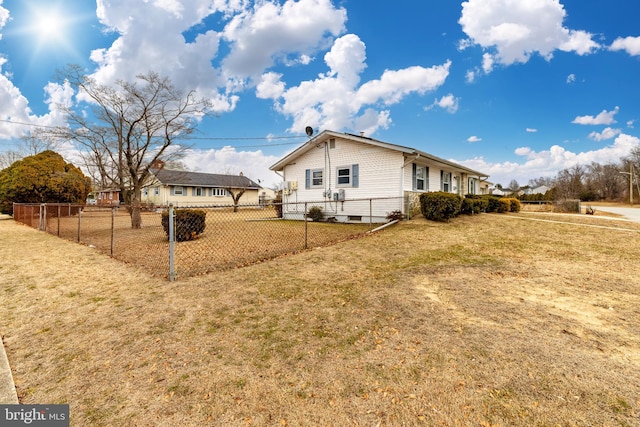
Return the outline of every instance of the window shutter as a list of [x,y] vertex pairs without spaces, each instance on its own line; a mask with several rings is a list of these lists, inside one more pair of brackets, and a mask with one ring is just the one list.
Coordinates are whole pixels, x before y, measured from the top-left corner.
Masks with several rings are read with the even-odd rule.
[[444,173],[441,169],[440,176],[440,191],[444,191],[444,179],[443,181],[444,175]]
[[416,191],[416,182],[417,170],[417,166],[414,162],[412,165],[412,190],[415,191]]
[[311,173],[310,169],[306,169],[305,172],[305,189],[310,189],[311,183]]
[[171,196],[175,195],[175,188],[176,187],[172,186],[170,188],[170,195],[173,195]]
[[429,166],[425,167],[425,191],[429,191]]
[[183,196],[188,196],[188,187],[182,187],[183,193],[182,191]]
[[353,164],[352,167],[352,187],[356,189],[359,185],[359,164]]

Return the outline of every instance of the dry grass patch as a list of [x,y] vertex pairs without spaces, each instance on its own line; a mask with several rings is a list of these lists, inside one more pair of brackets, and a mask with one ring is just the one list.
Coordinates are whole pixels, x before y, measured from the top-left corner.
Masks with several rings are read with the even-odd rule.
[[[639,226],[626,225],[636,231],[595,228],[611,224],[591,217],[585,225],[520,219],[516,215],[483,215],[458,218],[447,224],[410,220],[371,236],[305,252],[245,268],[169,283],[80,246],[2,220],[0,303],[5,313],[2,331],[22,403],[70,403],[72,425],[452,425],[473,426],[638,425],[640,408],[640,313]],[[564,222],[585,220],[578,217],[558,217]]]

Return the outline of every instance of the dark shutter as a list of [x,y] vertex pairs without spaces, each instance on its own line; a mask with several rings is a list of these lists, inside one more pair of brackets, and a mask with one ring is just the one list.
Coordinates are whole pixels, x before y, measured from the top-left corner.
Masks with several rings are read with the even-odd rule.
[[429,191],[429,168],[428,165],[425,169],[424,174],[425,172],[425,180],[424,189],[425,191]]
[[440,178],[440,191],[444,191],[444,183],[443,179],[444,177],[444,173],[441,169]]
[[175,195],[175,188],[176,187],[172,186],[170,188],[170,195],[173,195],[171,196]]
[[352,187],[356,189],[359,185],[359,164],[353,164],[352,167]]
[[412,190],[415,191],[417,190],[416,184],[417,170],[417,166],[414,162],[412,165]]
[[306,169],[305,172],[305,187],[306,189],[310,189],[311,185],[311,171],[310,169]]

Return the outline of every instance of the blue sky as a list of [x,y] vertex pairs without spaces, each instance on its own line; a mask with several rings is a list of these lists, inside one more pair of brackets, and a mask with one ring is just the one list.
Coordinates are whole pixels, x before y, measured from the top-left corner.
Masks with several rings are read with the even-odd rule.
[[[444,0],[391,2],[380,0],[301,0],[297,1],[195,0],[0,0],[0,152],[14,149],[21,134],[34,127],[65,124],[53,105],[76,100],[66,86],[55,83],[55,71],[70,63],[79,64],[98,81],[107,84],[153,70],[167,76],[181,89],[194,90],[214,101],[216,116],[203,119],[196,143],[183,160],[191,170],[218,173],[242,173],[271,187],[279,179],[267,168],[304,141],[304,126],[365,134],[384,141],[413,147],[460,163],[491,175],[490,181],[507,185],[514,178],[521,184],[577,164],[616,162],[640,144],[640,85],[636,84],[640,71],[640,4],[632,0],[470,0],[463,2]],[[74,147],[62,146],[58,149],[72,159]]]

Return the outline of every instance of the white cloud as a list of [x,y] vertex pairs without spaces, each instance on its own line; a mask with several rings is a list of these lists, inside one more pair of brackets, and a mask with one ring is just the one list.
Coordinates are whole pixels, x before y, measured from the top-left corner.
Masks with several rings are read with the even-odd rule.
[[608,140],[613,138],[622,132],[621,131],[620,129],[614,129],[610,127],[607,127],[600,133],[594,131],[589,134],[589,138],[594,139],[592,140],[599,141]]
[[461,99],[456,97],[452,94],[448,94],[439,99],[434,100],[434,103],[429,106],[425,107],[427,111],[437,107],[444,109],[451,114],[456,113],[459,107],[459,100]]
[[626,134],[619,134],[613,143],[600,149],[584,152],[575,153],[555,144],[547,150],[535,151],[528,147],[521,147],[515,150],[515,154],[523,158],[524,162],[516,162],[510,161],[499,163],[488,162],[482,156],[463,161],[452,159],[454,161],[476,170],[490,174],[489,181],[496,183],[507,183],[514,178],[520,182],[526,182],[530,179],[541,177],[554,177],[561,170],[577,165],[587,165],[593,162],[602,164],[619,162],[621,158],[626,157],[633,148],[640,147],[640,138]]
[[575,74],[571,74],[569,75],[568,75],[566,80],[567,84],[571,84],[575,82],[576,80],[576,76]]
[[315,80],[302,82],[285,90],[279,76],[272,73],[266,73],[258,86],[256,94],[259,98],[273,99],[277,110],[294,120],[290,130],[299,131],[307,126],[322,129],[362,131],[372,135],[378,128],[386,128],[391,124],[390,111],[380,106],[388,107],[399,102],[408,94],[415,93],[422,95],[441,86],[449,75],[450,61],[430,68],[415,66],[397,70],[385,70],[379,79],[368,81],[359,86],[360,75],[366,67],[366,49],[364,44],[356,35],[348,34],[337,39],[331,49],[325,56],[325,62],[329,68],[328,72],[322,74]]
[[618,38],[613,42],[609,48],[610,50],[614,51],[625,50],[629,55],[636,56],[640,55],[640,37],[628,37],[624,38]]
[[468,83],[472,83],[474,82],[476,78],[477,72],[476,70],[468,70],[465,75],[465,79],[467,82]]
[[482,141],[482,138],[480,138],[477,136],[474,135],[470,137],[466,140],[470,143],[474,143]]
[[612,111],[608,111],[604,110],[596,116],[578,116],[571,122],[575,124],[588,125],[608,125],[616,123],[614,116],[619,112],[619,108],[617,105]]
[[591,53],[600,47],[587,32],[573,30],[562,26],[567,13],[558,0],[469,0],[462,3],[463,10],[459,22],[468,38],[458,44],[460,49],[475,45],[481,46],[485,51],[483,58],[483,70],[487,73],[492,71],[495,63],[506,65],[517,63],[526,63],[532,55],[537,53],[549,61],[552,57],[555,50],[559,50],[583,55]]
[[534,128],[526,128],[526,132],[529,133],[534,133],[538,132],[538,130]]
[[263,187],[269,188],[283,180],[278,175],[268,169],[270,165],[274,164],[280,158],[275,156],[265,155],[261,150],[253,151],[238,151],[238,149],[230,146],[226,146],[220,149],[210,149],[206,150],[194,149],[190,149],[186,151],[185,156],[182,160],[189,169],[195,171],[201,171],[209,173],[230,174],[237,174],[241,173],[256,182],[260,182]]
[[344,31],[347,17],[345,8],[335,8],[329,0],[304,0],[294,1],[288,0],[281,5],[274,2],[256,2],[254,9],[246,9],[242,13],[235,15],[224,31],[224,38],[232,43],[232,51],[224,61],[225,72],[239,76],[257,76],[279,59],[283,60],[290,54],[300,57],[303,53],[308,60],[308,54],[324,46],[331,40],[327,38],[337,36]]
[[628,120],[626,124],[628,128],[629,128],[633,129],[634,127],[635,120]]
[[[237,94],[254,84],[253,79],[278,62],[287,65],[309,64],[317,50],[326,48],[334,37],[344,31],[346,12],[344,8],[335,8],[329,0],[287,0],[281,3],[268,1],[259,2],[210,0],[190,0],[186,8],[186,2],[177,0],[161,0],[137,2],[126,0],[97,0],[97,11],[100,22],[120,36],[109,48],[93,50],[90,57],[98,66],[93,75],[99,83],[112,84],[116,79],[131,80],[137,75],[152,70],[170,78],[176,87],[188,90],[194,89],[212,100],[216,112],[222,113],[234,110],[238,101]],[[199,31],[203,20],[220,12],[222,25],[217,30]],[[224,43],[224,49],[219,48]]]

